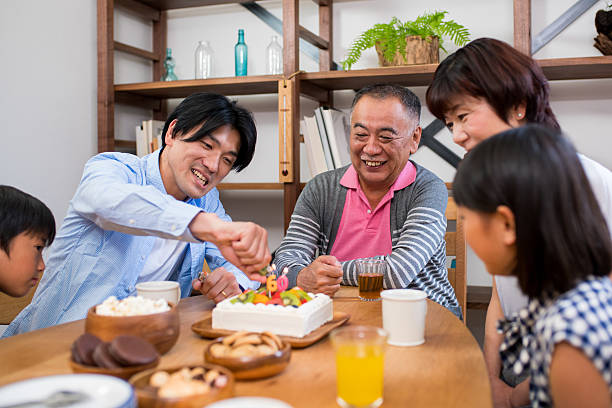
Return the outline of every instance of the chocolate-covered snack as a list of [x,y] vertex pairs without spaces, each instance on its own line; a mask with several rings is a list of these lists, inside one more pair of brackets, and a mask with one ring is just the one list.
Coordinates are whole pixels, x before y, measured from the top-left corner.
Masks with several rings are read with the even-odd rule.
[[85,364],[76,351],[76,342],[73,342],[71,346],[71,357],[74,362],[81,364]]
[[76,339],[71,348],[72,353],[72,357],[74,361],[80,364],[92,366],[96,365],[93,359],[93,353],[95,349],[102,341],[96,336],[89,333],[84,333]]
[[121,366],[119,362],[115,360],[109,351],[109,347],[110,343],[102,342],[95,348],[92,356],[95,363],[98,367],[114,369],[115,368],[120,368]]
[[124,366],[130,366],[148,364],[153,362],[160,357],[155,348],[148,342],[140,337],[127,335],[121,335],[116,337],[110,342],[109,351],[114,359]]

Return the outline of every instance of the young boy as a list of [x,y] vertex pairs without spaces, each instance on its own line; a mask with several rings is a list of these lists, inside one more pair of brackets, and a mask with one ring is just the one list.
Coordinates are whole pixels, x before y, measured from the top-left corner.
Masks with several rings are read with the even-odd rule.
[[55,220],[50,210],[46,205],[36,198],[13,187],[0,184],[0,291],[14,297],[25,296],[32,287],[38,282],[45,267],[42,257],[42,249],[50,245],[55,237]]

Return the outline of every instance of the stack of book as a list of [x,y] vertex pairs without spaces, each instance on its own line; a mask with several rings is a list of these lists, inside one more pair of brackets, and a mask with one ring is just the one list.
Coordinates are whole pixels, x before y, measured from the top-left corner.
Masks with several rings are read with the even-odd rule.
[[350,136],[350,119],[349,115],[339,110],[321,107],[316,109],[313,116],[305,116],[301,123],[309,168],[313,177],[318,174],[326,171],[340,168],[350,164],[349,140]]
[[157,120],[146,120],[142,122],[142,124],[136,126],[136,154],[140,157],[151,153],[161,147],[162,143],[162,135],[165,122]]

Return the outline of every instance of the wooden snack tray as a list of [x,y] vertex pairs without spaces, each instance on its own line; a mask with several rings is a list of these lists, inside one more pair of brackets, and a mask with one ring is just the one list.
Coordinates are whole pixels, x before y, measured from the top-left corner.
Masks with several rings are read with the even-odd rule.
[[[350,314],[343,312],[334,312],[332,320],[328,322],[301,338],[281,335],[279,337],[284,341],[289,343],[294,348],[304,348],[313,344],[327,335],[332,330],[342,325],[350,319]],[[192,331],[204,338],[214,338],[226,336],[236,332],[232,330],[218,329],[212,329],[212,316],[195,323],[191,326]]]

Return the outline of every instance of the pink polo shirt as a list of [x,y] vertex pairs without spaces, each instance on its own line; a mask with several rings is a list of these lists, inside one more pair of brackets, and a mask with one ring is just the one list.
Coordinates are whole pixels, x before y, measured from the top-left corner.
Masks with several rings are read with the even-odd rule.
[[409,160],[406,165],[392,186],[373,211],[359,183],[357,174],[353,166],[349,167],[340,181],[341,185],[348,188],[342,216],[337,234],[330,254],[336,257],[340,262],[349,260],[390,254],[392,250],[390,223],[390,209],[391,201],[395,191],[403,189],[413,183],[416,177],[416,168]]

